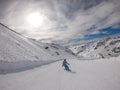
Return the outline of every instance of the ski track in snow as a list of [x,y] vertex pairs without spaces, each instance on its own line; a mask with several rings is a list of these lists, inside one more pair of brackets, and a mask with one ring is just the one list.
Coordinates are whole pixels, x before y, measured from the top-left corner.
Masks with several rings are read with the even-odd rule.
[[62,62],[61,61],[57,62],[47,65],[37,68],[29,70],[22,72],[8,74],[4,75],[0,75],[0,90],[120,90],[120,72],[119,67],[120,69],[120,62],[118,58],[118,60],[114,60],[114,59],[109,60],[105,59],[107,60],[96,60],[92,61],[88,60],[84,61],[80,60],[68,60],[68,61],[70,64],[70,69],[77,73],[71,73],[64,70],[62,66]]

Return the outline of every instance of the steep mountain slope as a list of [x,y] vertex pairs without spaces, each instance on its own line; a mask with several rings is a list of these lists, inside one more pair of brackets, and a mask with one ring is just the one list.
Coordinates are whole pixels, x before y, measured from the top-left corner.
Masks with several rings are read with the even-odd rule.
[[[46,57],[51,58],[52,59],[53,59],[52,56],[49,55],[42,50],[38,47],[37,47],[26,38],[12,31],[1,25],[0,26],[0,60],[6,61],[10,61],[25,60],[45,60],[47,59]],[[45,58],[45,55],[43,54],[46,54],[46,56]]]
[[82,57],[92,58],[90,57],[95,58],[104,58],[115,57],[120,55],[120,36],[115,36],[113,37],[108,37],[101,40],[91,42],[91,43],[80,45],[72,47],[70,48],[72,49],[74,53],[76,53],[77,56],[82,56],[80,57],[84,56]]

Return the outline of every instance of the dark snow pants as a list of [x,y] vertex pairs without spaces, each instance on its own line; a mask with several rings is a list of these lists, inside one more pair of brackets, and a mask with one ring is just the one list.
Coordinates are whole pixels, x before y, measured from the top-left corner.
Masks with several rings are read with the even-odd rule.
[[68,66],[69,65],[64,65],[66,71],[70,71],[70,70]]

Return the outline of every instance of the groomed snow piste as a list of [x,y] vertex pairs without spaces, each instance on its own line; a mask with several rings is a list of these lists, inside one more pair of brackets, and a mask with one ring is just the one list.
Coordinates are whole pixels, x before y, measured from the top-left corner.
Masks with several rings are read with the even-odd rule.
[[32,69],[22,72],[8,74],[4,75],[0,75],[0,90],[120,90],[120,68],[120,57],[116,58],[107,59],[95,60],[83,60],[71,59],[67,61],[70,63],[70,67],[73,72],[68,72],[63,69],[62,65],[62,61],[60,61],[50,64],[46,65],[36,68]]

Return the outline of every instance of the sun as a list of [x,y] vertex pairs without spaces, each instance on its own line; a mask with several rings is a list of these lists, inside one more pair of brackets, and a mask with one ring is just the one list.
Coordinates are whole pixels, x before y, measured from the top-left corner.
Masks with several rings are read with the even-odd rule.
[[39,27],[43,24],[44,20],[44,16],[39,13],[30,13],[32,14],[28,14],[26,19],[27,19],[28,24],[33,27]]

